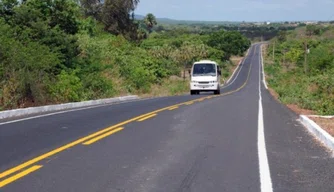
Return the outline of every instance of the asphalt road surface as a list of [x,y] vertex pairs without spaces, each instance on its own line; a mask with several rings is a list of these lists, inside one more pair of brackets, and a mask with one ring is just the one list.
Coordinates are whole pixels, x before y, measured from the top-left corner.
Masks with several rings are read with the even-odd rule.
[[247,57],[234,74],[230,83],[222,87],[221,95],[217,96],[211,94],[189,95],[149,99],[120,104],[101,106],[93,108],[61,113],[16,121],[9,120],[0,122],[0,192],[223,192],[287,192],[291,191],[310,192],[334,192],[334,160],[330,152],[314,139],[297,120],[298,116],[276,101],[269,93],[262,81],[262,72],[260,43],[252,46]]

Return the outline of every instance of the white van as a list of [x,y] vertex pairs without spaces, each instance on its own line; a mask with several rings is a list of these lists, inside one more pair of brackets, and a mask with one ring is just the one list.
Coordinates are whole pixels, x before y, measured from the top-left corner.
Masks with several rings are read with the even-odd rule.
[[191,79],[190,84],[190,95],[199,94],[200,92],[204,92],[213,91],[215,95],[216,94],[220,94],[220,87],[221,83],[220,81],[221,71],[219,66],[216,62],[209,60],[202,60],[194,63],[190,72]]

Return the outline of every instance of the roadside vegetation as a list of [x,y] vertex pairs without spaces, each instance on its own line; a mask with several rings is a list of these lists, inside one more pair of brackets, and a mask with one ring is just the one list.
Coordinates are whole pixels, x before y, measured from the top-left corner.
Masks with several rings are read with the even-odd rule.
[[271,40],[269,45],[266,49],[265,68],[267,81],[277,94],[279,100],[286,104],[295,105],[303,109],[311,110],[320,115],[334,115],[334,27],[331,25],[306,25],[308,26],[298,28],[292,31],[283,31],[279,33],[277,37]]
[[250,45],[250,40],[238,32],[219,30],[212,33],[194,33],[182,27],[178,27],[170,31],[160,31],[155,28],[158,24],[154,15],[149,14],[141,20],[134,19],[134,12],[139,0],[105,0],[103,4],[98,0],[1,0],[0,6],[0,110],[59,103],[97,99],[129,94],[152,95],[175,95],[188,91],[187,72],[193,61],[201,59],[211,59],[217,61],[223,69],[223,78],[228,77],[234,65],[230,60],[231,56],[242,56]]

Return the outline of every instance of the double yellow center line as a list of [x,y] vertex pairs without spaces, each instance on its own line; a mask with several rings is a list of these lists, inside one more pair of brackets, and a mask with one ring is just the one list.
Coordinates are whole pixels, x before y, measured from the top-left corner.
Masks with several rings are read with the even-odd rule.
[[116,128],[110,131],[99,136],[89,140],[83,143],[83,145],[89,145],[96,142],[97,141],[111,135],[124,129],[123,127],[119,127],[121,128]]
[[156,116],[158,114],[155,113],[150,115],[149,115],[138,120],[136,121],[141,122],[151,118]]

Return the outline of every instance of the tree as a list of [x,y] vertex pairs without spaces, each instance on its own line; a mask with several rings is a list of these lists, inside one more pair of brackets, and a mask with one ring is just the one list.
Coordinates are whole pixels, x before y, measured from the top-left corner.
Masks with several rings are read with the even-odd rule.
[[5,19],[5,21],[9,21],[8,20],[14,13],[14,7],[18,5],[18,1],[16,0],[0,0],[0,17]]
[[137,39],[137,33],[138,25],[134,23],[133,12],[137,6],[140,0],[81,0],[81,4],[84,10],[86,16],[92,16],[96,19],[104,24],[104,29],[109,32],[116,35],[122,34],[129,39]]
[[248,39],[239,32],[235,31],[225,31],[221,31],[215,32],[211,34],[209,38],[207,43],[208,45],[224,52],[225,54],[225,58],[223,59],[227,60],[233,55],[241,55],[250,47],[251,43],[249,39]]
[[144,21],[149,31],[150,34],[152,31],[153,26],[157,25],[156,17],[151,13],[149,13],[149,15],[148,13],[144,19]]
[[98,20],[101,20],[100,16],[101,16],[102,9],[103,5],[102,0],[80,0],[80,3],[86,17],[91,16]]
[[28,1],[23,1],[14,8],[5,20],[11,27],[15,29],[15,38],[21,42],[33,41],[46,46],[53,52],[58,54],[59,58],[62,62],[52,71],[53,74],[60,72],[60,69],[66,67],[74,67],[75,62],[72,61],[78,55],[77,38],[73,35],[79,31],[79,25],[78,18],[80,13],[79,10],[80,7],[73,1],[63,0],[30,0]]
[[279,31],[279,32],[277,37],[280,42],[286,41],[287,33],[286,31]]
[[139,40],[139,41],[147,38],[147,33],[143,28],[139,28],[141,29],[138,29],[137,34],[137,40]]
[[321,32],[321,28],[315,25],[307,25],[306,28],[306,35],[309,36],[316,35],[320,35]]
[[195,44],[191,42],[187,41],[185,41],[180,48],[175,50],[172,54],[173,60],[181,66],[183,65],[184,70],[183,71],[183,77],[185,81],[185,76],[186,70],[189,64],[194,61],[197,60],[205,58],[207,58],[208,54],[208,47],[204,44]]

